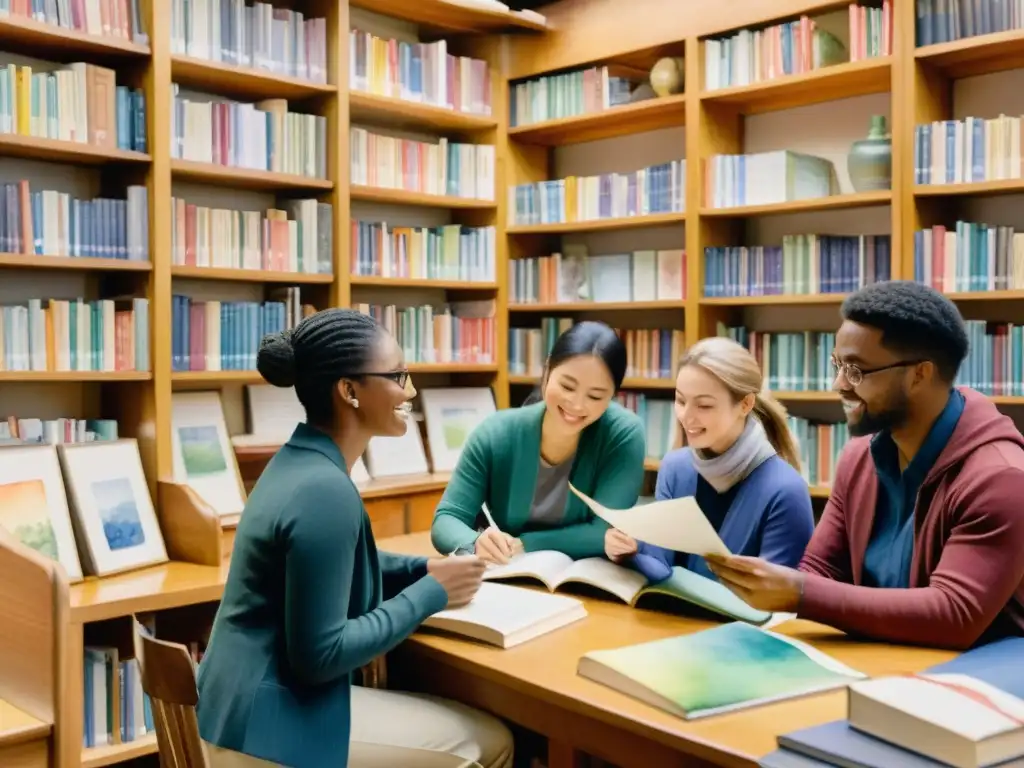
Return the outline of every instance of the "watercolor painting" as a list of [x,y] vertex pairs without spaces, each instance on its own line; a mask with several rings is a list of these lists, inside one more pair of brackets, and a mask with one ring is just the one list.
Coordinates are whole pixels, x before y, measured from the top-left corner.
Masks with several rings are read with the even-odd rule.
[[131,482],[125,477],[109,479],[91,482],[91,489],[99,514],[108,547],[112,551],[121,550],[145,544],[145,535]]
[[814,659],[796,643],[744,623],[736,622],[691,634],[622,648],[588,653],[585,657],[639,684],[678,707],[689,717],[770,699],[791,697],[833,687],[840,687],[863,677],[859,673],[811,649]]
[[218,474],[227,470],[227,463],[223,454],[216,426],[209,425],[198,426],[178,427],[178,433],[181,447],[182,459],[188,478],[194,478]]
[[56,536],[50,517],[50,509],[47,499],[44,483],[40,478],[3,484],[0,484],[0,524],[23,544],[54,560],[58,560],[58,548]]
[[445,445],[450,450],[460,450],[479,420],[479,412],[475,409],[444,407],[441,412]]

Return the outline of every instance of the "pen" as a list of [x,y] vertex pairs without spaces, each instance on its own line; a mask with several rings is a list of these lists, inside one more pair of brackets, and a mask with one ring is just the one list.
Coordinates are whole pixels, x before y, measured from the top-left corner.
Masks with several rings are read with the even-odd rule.
[[486,503],[482,503],[482,511],[486,519],[489,526],[494,528],[500,531],[491,514]]

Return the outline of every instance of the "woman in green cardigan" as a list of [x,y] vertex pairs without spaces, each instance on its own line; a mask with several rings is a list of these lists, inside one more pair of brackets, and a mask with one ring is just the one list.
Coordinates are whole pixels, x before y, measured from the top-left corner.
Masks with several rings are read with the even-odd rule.
[[429,616],[447,607],[469,603],[479,587],[485,566],[478,557],[420,558],[378,552],[363,502],[348,473],[374,435],[403,435],[413,390],[396,341],[368,316],[346,309],[330,309],[305,318],[292,332],[264,336],[256,361],[261,375],[274,386],[293,387],[308,417],[266,467],[250,496],[236,534],[228,577],[205,655],[198,670],[198,722],[213,765],[235,752],[292,768],[338,768],[387,765],[406,768],[476,765],[482,768],[511,768],[512,742],[509,730],[495,718],[462,705],[433,697],[352,686],[352,673],[402,642]]
[[[625,346],[615,331],[600,322],[580,322],[558,337],[547,360],[541,387],[522,408],[500,410],[486,419],[469,437],[436,512],[431,531],[433,544],[440,553],[473,552],[488,562],[503,563],[520,551],[557,550],[577,559],[608,554],[608,526],[569,490],[569,484],[609,508],[625,509],[634,506],[642,485],[646,447],[643,424],[637,415],[613,401],[625,376],[627,357]],[[485,503],[496,526],[477,527]]]

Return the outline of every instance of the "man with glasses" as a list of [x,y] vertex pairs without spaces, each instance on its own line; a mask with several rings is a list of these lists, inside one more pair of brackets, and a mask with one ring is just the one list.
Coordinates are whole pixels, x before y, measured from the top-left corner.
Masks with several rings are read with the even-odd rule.
[[722,582],[750,604],[765,610],[790,611],[861,637],[959,649],[1007,635],[1024,635],[1024,437],[988,398],[968,388],[952,386],[968,351],[968,340],[961,314],[950,300],[929,287],[911,282],[895,281],[868,286],[844,300],[833,356],[835,383],[853,439],[842,452],[830,498],[798,569],[789,569],[749,557],[709,558],[709,565]]

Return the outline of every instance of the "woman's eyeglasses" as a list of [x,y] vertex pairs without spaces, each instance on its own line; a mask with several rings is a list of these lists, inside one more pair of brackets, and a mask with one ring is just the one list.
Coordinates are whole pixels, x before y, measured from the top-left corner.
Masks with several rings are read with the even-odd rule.
[[392,380],[400,387],[404,389],[408,381],[409,375],[410,375],[408,370],[403,370],[401,371],[379,372],[368,372],[361,375],[366,376],[374,376]]

